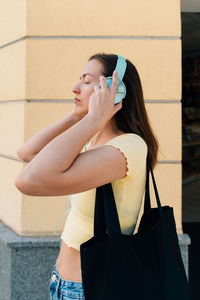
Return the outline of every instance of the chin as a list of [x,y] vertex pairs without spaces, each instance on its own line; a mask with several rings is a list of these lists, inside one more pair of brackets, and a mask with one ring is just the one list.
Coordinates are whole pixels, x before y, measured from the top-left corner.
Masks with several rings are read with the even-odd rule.
[[88,112],[88,110],[83,109],[83,107],[78,106],[80,105],[75,105],[74,110],[81,114],[87,114]]

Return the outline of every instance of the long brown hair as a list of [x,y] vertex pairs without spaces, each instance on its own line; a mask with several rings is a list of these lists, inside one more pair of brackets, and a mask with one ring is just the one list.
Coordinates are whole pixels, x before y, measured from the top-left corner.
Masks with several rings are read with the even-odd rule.
[[[127,65],[125,73],[123,79],[123,81],[126,86],[126,96],[122,102],[122,107],[113,117],[119,130],[128,133],[135,133],[142,137],[146,143],[148,148],[151,162],[152,168],[154,168],[157,162],[158,148],[159,143],[152,130],[145,106],[142,87],[139,75],[136,68],[130,60],[126,59]],[[88,61],[95,59],[99,61],[103,66],[104,71],[103,74],[106,77],[111,76],[116,66],[117,60],[118,59],[117,55],[113,54],[98,53],[91,56]]]

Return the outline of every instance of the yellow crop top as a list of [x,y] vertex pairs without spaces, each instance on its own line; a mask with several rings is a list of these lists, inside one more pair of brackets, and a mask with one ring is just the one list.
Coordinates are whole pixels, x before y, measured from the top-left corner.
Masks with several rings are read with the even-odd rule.
[[[116,204],[117,210],[122,233],[129,235],[133,234],[139,213],[145,189],[146,175],[146,166],[147,146],[144,140],[139,135],[132,133],[127,133],[114,137],[103,145],[111,145],[115,147],[123,153],[127,161],[127,176],[121,179],[111,182]],[[80,251],[80,244],[81,244],[94,236],[94,213],[96,188],[83,192],[70,195],[71,199],[71,209],[65,222],[64,230],[61,235],[61,239],[70,247],[72,247]],[[84,148],[83,147],[81,151],[82,153]]]

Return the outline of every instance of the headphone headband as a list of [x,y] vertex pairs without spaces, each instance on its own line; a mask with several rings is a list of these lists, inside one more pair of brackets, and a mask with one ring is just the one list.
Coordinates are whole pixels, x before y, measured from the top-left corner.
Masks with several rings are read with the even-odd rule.
[[[126,94],[126,87],[123,81],[122,82],[126,69],[127,63],[125,58],[117,54],[116,54],[118,58],[117,61],[115,69],[118,73],[118,81],[117,88],[116,92],[115,99],[114,103],[116,104],[121,101],[121,100],[125,98]],[[110,88],[112,81],[112,76],[108,76],[110,77],[106,77],[106,80],[108,88]],[[99,83],[99,87],[101,88],[101,83]]]
[[117,73],[118,71],[118,79],[122,81],[124,75],[126,70],[127,63],[125,58],[117,54],[118,58],[116,68]]

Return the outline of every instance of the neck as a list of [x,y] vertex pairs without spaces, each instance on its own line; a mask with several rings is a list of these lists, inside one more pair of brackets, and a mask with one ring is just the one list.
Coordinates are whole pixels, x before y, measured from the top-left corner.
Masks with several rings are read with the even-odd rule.
[[121,131],[117,128],[115,123],[113,119],[111,119],[104,127],[93,136],[91,140],[92,144],[93,145],[102,144],[106,142],[111,138],[121,133]]

